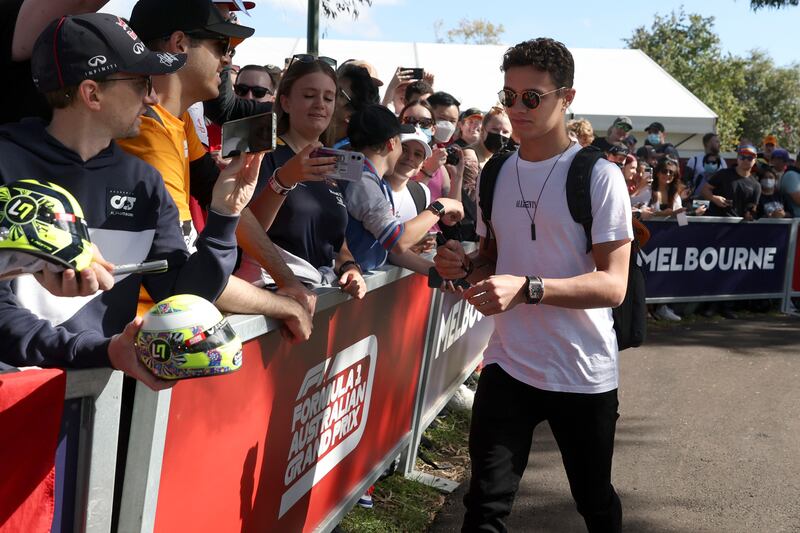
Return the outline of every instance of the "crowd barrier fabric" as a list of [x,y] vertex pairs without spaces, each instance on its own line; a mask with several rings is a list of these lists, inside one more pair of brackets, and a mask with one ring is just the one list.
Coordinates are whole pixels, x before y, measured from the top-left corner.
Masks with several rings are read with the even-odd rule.
[[318,311],[314,319],[314,331],[309,342],[291,346],[276,330],[245,343],[243,369],[228,376],[183,381],[172,389],[154,524],[154,531],[308,531],[330,529],[366,487],[381,473],[377,469],[391,461],[410,441],[411,424],[431,299],[425,278],[414,274],[369,292],[363,301],[350,300]]
[[739,219],[711,217],[691,217],[688,225],[680,226],[673,220],[646,222],[652,236],[640,254],[638,260],[645,274],[648,302],[716,300],[743,298],[783,298],[786,291],[787,273],[791,272],[791,260],[794,256],[794,241],[791,237],[797,226],[790,219],[780,220],[771,219],[754,222],[743,222]]

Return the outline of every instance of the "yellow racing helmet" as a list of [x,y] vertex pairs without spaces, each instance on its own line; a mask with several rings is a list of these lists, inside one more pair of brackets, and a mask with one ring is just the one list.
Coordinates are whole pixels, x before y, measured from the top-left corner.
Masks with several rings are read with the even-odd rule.
[[199,296],[185,294],[170,297],[154,305],[143,317],[143,324],[136,338],[136,350],[139,358],[156,376],[166,379],[176,379],[208,376],[227,373],[240,369],[242,362],[242,344],[237,334],[215,306]]
[[16,274],[39,271],[46,267],[54,271],[69,269],[82,270],[90,265],[93,255],[90,237],[80,204],[71,193],[62,187],[51,182],[29,179],[23,179],[0,187],[0,275]]

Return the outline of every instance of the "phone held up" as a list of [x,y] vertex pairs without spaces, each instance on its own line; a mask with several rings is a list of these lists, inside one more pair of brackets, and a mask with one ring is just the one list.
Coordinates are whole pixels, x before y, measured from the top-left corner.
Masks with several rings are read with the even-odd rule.
[[235,156],[241,153],[249,153],[271,151],[275,149],[277,140],[276,131],[276,118],[274,113],[266,113],[226,122],[222,126],[222,142],[221,155],[226,158]]
[[364,162],[364,157],[363,153],[322,147],[315,150],[309,155],[312,157],[337,157],[336,168],[333,174],[326,175],[325,177],[336,180],[349,181],[359,181],[362,177]]
[[415,80],[422,80],[424,75],[424,70],[423,68],[415,67],[401,67],[401,70],[408,71],[408,70],[412,71],[412,78]]

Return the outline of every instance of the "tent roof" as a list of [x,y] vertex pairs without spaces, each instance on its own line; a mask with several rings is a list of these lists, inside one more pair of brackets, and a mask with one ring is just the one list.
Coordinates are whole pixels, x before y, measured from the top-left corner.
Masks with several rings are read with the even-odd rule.
[[[635,130],[640,131],[655,119],[662,122],[669,133],[704,133],[715,130],[716,114],[641,51],[626,49],[577,49],[571,49],[576,65],[575,86],[577,93],[570,111],[574,116],[588,118],[598,132],[604,131],[618,115],[631,116]],[[398,66],[411,67],[420,66],[435,74],[435,86],[452,94],[462,102],[462,107],[478,107],[485,110],[497,103],[497,93],[504,83],[499,66],[506,46],[374,41],[320,40],[320,54],[332,57],[342,62],[350,58],[365,59],[375,66],[381,79],[387,84]],[[256,38],[247,39],[237,48],[236,63],[242,65],[251,63],[283,65],[285,58],[306,51],[306,40],[293,38]],[[631,74],[624,83],[620,78],[623,68]],[[632,88],[640,80],[646,80],[647,92],[642,84]]]

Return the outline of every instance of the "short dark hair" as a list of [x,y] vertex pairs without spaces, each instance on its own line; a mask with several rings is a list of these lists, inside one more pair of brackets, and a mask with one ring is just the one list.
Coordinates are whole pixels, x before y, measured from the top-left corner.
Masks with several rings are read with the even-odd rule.
[[51,109],[64,109],[70,106],[75,100],[74,98],[77,93],[79,86],[67,86],[45,93],[44,97]]
[[460,102],[454,97],[450,94],[442,91],[438,91],[434,93],[427,99],[429,104],[433,107],[448,107],[453,106],[460,107]]
[[416,99],[414,95],[421,95],[431,93],[433,93],[433,87],[427,82],[423,80],[417,80],[408,84],[405,89],[404,96],[406,102]]
[[572,55],[564,44],[551,38],[538,38],[519,43],[506,51],[504,55],[501,70],[505,72],[514,67],[531,67],[550,74],[556,87],[572,88],[574,81],[574,60]]
[[250,71],[261,72],[268,76],[272,85],[273,92],[278,88],[279,76],[277,80],[276,79],[267,67],[260,65],[253,64],[249,64],[240,68],[236,74],[237,78],[244,72]]
[[706,146],[713,137],[718,137],[718,135],[717,134],[713,132],[709,132],[702,137],[702,143],[704,147]]
[[350,63],[346,63],[339,68],[337,72],[337,76],[339,80],[345,78],[350,81],[349,102],[354,111],[360,109],[367,105],[380,103],[379,93],[367,69],[361,66]]

